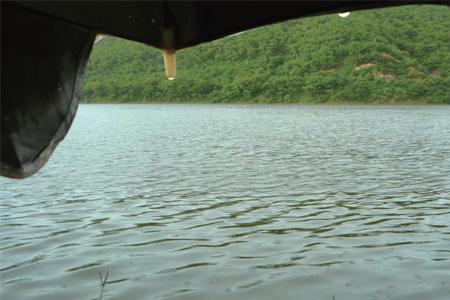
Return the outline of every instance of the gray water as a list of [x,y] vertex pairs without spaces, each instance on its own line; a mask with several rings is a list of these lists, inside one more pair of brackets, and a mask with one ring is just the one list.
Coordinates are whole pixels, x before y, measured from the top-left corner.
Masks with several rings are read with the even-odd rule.
[[70,133],[44,168],[31,178],[22,181],[1,179],[0,250],[1,299],[95,299],[100,291],[98,273],[110,272],[102,299],[278,299],[346,300],[351,299],[450,299],[450,106],[320,106],[172,105],[82,105]]

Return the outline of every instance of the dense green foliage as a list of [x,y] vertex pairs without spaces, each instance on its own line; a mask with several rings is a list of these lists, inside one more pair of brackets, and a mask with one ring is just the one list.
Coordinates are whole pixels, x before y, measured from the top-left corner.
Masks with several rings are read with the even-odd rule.
[[110,37],[104,39],[95,46],[88,67],[83,98],[84,102],[198,102],[359,102],[363,103],[380,102],[399,102],[450,103],[450,9],[446,6],[407,6],[394,8],[355,12],[346,18],[340,18],[336,14],[291,21],[256,29],[177,52],[177,80],[171,81],[165,80],[163,60],[160,51],[144,45]]

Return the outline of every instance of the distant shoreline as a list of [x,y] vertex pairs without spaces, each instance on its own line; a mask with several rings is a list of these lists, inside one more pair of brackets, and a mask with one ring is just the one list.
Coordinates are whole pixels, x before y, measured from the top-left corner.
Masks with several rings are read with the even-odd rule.
[[109,36],[96,44],[89,59],[83,89],[83,102],[160,103],[200,103],[291,104],[384,104],[388,105],[435,104],[450,104],[450,66],[448,53],[450,18],[449,10],[445,7],[424,5],[407,8],[391,8],[383,10],[382,16],[375,11],[359,11],[344,19],[334,14],[299,20],[293,20],[247,31],[241,34],[188,48],[178,51],[176,80],[172,81],[166,79],[161,51],[144,45]]

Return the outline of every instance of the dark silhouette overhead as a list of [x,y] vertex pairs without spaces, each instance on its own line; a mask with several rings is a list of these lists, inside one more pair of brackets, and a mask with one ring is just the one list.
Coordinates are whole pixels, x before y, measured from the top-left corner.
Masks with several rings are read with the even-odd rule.
[[108,34],[143,43],[162,49],[169,53],[255,27],[290,19],[316,15],[406,4],[448,4],[448,1],[290,1],[248,1],[244,2],[170,1],[51,1],[45,2],[1,1],[1,147],[0,151],[1,175],[14,178],[24,178],[33,174],[44,165],[58,144],[65,136],[76,113],[81,89],[84,69],[97,34]]

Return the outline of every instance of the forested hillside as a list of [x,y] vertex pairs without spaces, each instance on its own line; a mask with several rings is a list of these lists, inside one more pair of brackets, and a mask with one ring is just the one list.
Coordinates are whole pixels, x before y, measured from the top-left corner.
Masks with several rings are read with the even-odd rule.
[[140,44],[110,37],[103,39],[95,46],[88,65],[82,100],[86,102],[284,102],[336,102],[385,103],[417,102],[424,103],[450,103],[450,10],[448,6],[410,6],[355,12],[346,18],[340,18],[336,14],[290,21],[260,28],[177,52],[177,79],[171,82],[165,78],[163,60],[159,50]]

